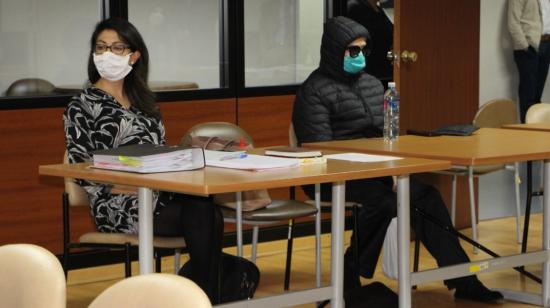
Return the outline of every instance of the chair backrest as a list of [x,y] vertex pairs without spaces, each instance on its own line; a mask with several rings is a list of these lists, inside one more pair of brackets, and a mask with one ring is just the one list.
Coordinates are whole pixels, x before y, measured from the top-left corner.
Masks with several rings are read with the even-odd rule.
[[499,128],[506,124],[514,124],[519,123],[518,113],[516,104],[512,101],[508,99],[494,99],[483,104],[478,110],[473,120],[473,124],[478,127],[486,127]]
[[190,128],[185,134],[182,139],[182,144],[191,144],[191,138],[199,136],[214,137],[218,137],[223,139],[232,140],[240,140],[241,137],[247,144],[254,146],[253,140],[251,136],[245,131],[241,128],[234,124],[227,122],[204,122],[196,125]]
[[6,96],[25,96],[32,95],[49,94],[54,93],[55,87],[53,84],[46,80],[38,78],[27,78],[21,79],[15,81],[7,88],[6,92]]
[[[66,177],[64,180],[65,191],[68,195],[69,201],[69,206],[80,206],[89,205],[89,200],[86,191],[81,187],[75,183],[73,178]],[[69,163],[67,150],[65,151],[63,159],[63,163]]]
[[293,123],[290,123],[289,128],[289,146],[292,147],[296,147],[298,146],[298,142],[293,125]]
[[8,245],[0,246],[0,306],[4,307],[21,308],[46,307],[55,308],[66,307],[66,283],[63,269],[58,259],[50,252],[42,247],[30,244],[12,244]]
[[539,103],[532,105],[528,110],[526,114],[526,123],[550,123],[550,104],[548,103]]
[[183,308],[187,307],[192,308],[201,308],[212,307],[206,294],[194,283],[190,280],[180,276],[171,274],[150,274],[146,275],[134,276],[118,282],[108,288],[104,291],[90,304],[89,308],[128,307],[139,308],[144,307]]

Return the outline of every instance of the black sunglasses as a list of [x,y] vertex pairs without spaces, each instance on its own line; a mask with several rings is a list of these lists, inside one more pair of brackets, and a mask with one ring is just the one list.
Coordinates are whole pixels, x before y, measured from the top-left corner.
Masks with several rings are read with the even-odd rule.
[[370,50],[368,49],[366,45],[364,46],[349,46],[346,48],[349,52],[349,55],[353,58],[357,57],[358,56],[360,52],[362,52],[364,56],[368,56],[370,54]]

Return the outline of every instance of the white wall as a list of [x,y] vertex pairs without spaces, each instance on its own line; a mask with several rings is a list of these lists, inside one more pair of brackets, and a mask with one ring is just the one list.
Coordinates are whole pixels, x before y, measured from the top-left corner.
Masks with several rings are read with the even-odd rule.
[[[491,99],[498,98],[509,98],[516,102],[518,101],[517,93],[518,83],[517,69],[513,60],[513,51],[510,36],[506,26],[507,1],[499,0],[485,0],[480,2],[480,71],[479,75],[480,83],[479,101],[480,105]],[[479,213],[480,219],[487,219],[515,215],[513,176],[511,172],[502,171],[480,177],[479,184]],[[521,207],[524,211],[525,203],[525,164],[522,164],[522,187],[521,196],[522,200]],[[549,78],[543,96],[542,101],[550,101],[550,91]],[[534,171],[535,176],[534,187],[538,187],[540,180],[540,172],[536,167]],[[540,198],[534,198],[533,209],[540,212]]]

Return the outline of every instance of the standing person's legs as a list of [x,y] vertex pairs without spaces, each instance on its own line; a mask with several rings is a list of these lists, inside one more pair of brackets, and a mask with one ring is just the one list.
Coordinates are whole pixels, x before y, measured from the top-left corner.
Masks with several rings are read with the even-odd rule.
[[545,84],[547,77],[550,64],[550,39],[545,41],[541,41],[538,54],[539,55],[537,75],[537,83],[536,94],[533,103],[538,103],[542,101],[542,95],[544,90]]
[[154,234],[162,236],[184,236],[190,257],[191,269],[190,278],[203,289],[213,303],[217,303],[218,277],[223,235],[223,219],[219,207],[212,203],[209,198],[178,194],[168,194],[162,193],[159,199],[165,206],[155,212],[154,221]]
[[519,100],[520,118],[521,122],[525,122],[525,117],[528,107],[534,102],[536,94],[537,80],[538,52],[532,47],[530,47],[526,50],[514,50],[514,60],[518,69],[519,75]]

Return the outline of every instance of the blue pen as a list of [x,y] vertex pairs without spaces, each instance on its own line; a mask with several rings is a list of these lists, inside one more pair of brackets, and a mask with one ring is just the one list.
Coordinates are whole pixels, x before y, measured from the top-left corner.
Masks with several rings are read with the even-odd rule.
[[225,156],[219,159],[222,161],[233,159],[240,159],[245,158],[247,157],[247,153],[233,153],[235,154]]

